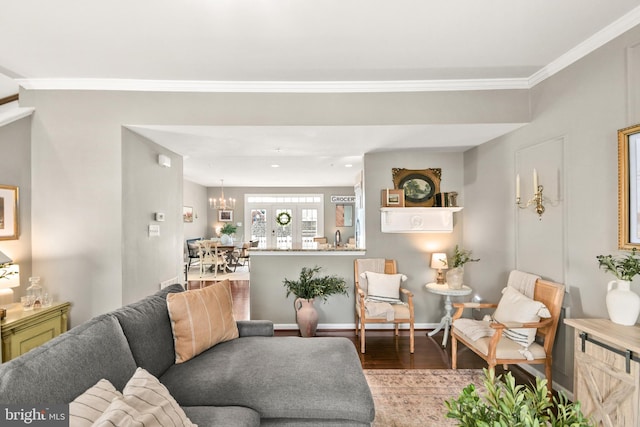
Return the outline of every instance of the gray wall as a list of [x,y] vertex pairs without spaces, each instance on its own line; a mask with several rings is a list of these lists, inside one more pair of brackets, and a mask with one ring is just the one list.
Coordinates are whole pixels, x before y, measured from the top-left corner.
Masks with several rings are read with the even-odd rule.
[[33,266],[57,296],[74,304],[70,316],[72,326],[93,316],[118,307],[123,304],[123,224],[128,219],[123,217],[122,125],[327,125],[483,123],[521,123],[529,120],[529,92],[522,90],[451,92],[351,94],[288,94],[170,93],[33,90],[21,89],[20,106],[36,108],[32,123],[32,194]]
[[[182,189],[183,178],[182,157],[124,128],[122,132],[123,202],[123,265],[122,296],[124,304],[136,301],[158,290],[161,282],[173,279],[171,283],[182,283],[184,279],[181,264],[183,258]],[[171,168],[161,167],[158,163],[158,154],[168,155],[171,160]],[[159,236],[149,236],[149,225],[159,226],[160,231]],[[157,221],[154,213],[164,213],[165,221]]]
[[207,187],[203,186],[199,184],[184,180],[183,185],[183,205],[193,207],[194,211],[194,218],[192,223],[184,223],[184,239],[190,239],[194,238],[207,237],[208,221],[208,206]]
[[[521,268],[563,283],[569,288],[565,300],[571,317],[608,317],[605,305],[606,285],[611,276],[599,270],[596,256],[600,254],[617,253],[617,130],[639,122],[640,118],[637,114],[640,97],[636,87],[628,84],[640,71],[631,67],[639,61],[637,45],[640,40],[640,28],[635,28],[532,89],[531,94],[532,120],[530,124],[508,135],[469,151],[464,156],[465,202],[464,243],[483,259],[470,274],[473,286],[483,295],[496,297],[511,268]],[[532,212],[517,211],[514,205],[516,171],[521,164],[526,175],[532,166],[543,170],[540,179],[550,195],[557,194],[554,204],[549,204],[541,221],[537,220]],[[562,326],[554,355],[554,380],[572,390],[572,330]],[[532,196],[528,185],[523,185],[523,196]],[[632,285],[634,292],[640,292],[637,279]]]
[[[26,289],[29,285],[28,279],[32,274],[31,251],[31,195],[31,116],[0,126],[0,166],[0,185],[17,186],[19,193],[19,235],[17,240],[0,240],[0,251],[11,257],[20,268],[20,278],[21,286],[14,289],[14,301],[19,301],[19,297],[26,294]],[[42,285],[48,289],[50,284],[43,280]]]

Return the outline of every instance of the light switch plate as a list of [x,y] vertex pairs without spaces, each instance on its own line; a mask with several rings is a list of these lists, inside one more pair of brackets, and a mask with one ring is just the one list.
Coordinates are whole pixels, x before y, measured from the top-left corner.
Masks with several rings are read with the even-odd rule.
[[158,225],[150,224],[148,229],[149,235],[149,237],[156,237],[160,236],[160,226]]

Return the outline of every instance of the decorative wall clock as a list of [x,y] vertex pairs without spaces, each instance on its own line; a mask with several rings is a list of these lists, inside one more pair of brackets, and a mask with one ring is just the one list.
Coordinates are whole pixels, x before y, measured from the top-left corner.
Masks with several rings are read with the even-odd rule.
[[401,168],[393,168],[392,173],[394,188],[404,190],[405,202],[405,206],[410,207],[429,207],[434,205],[435,195],[440,192],[441,168],[434,168],[419,170],[413,170]]

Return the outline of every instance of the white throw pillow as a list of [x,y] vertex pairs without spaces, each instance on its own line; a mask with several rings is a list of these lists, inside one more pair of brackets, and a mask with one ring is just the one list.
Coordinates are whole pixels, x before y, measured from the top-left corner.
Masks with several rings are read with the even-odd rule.
[[192,423],[164,385],[160,383],[158,379],[142,368],[138,368],[123,390],[123,397],[114,399],[107,409],[94,425],[100,427],[125,427],[176,426],[197,427]]
[[121,398],[122,394],[106,379],[102,379],[75,399],[69,405],[69,422],[71,427],[91,427],[95,421],[99,419],[115,398]]
[[[551,314],[543,303],[534,300],[521,293],[511,286],[507,286],[503,291],[503,295],[493,315],[494,319],[501,323],[515,322],[519,323],[538,322],[541,318],[550,318]],[[534,341],[537,329],[535,328],[515,328],[513,329],[506,329],[502,332],[505,336],[517,342],[526,348]]]
[[408,278],[402,274],[384,274],[367,271],[364,272],[368,285],[368,298],[374,300],[383,302],[396,303],[401,302],[399,290],[401,282]]

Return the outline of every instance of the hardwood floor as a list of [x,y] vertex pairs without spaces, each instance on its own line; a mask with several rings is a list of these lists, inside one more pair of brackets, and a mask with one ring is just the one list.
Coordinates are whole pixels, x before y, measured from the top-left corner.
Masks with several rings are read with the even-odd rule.
[[[446,348],[442,348],[443,330],[429,338],[426,330],[415,330],[415,350],[413,355],[409,353],[409,331],[401,331],[398,337],[394,336],[393,330],[366,330],[366,353],[362,354],[359,350],[359,338],[355,336],[354,330],[318,330],[316,336],[334,336],[345,337],[351,340],[356,348],[364,369],[450,369],[451,363],[451,347],[449,341]],[[250,280],[231,280],[231,285],[234,308],[234,315],[237,320],[250,320]],[[463,346],[458,351],[458,368],[463,369],[486,368],[485,362],[474,353]],[[529,374],[516,366],[511,366],[511,371],[519,384],[530,384],[534,378]],[[195,289],[215,283],[214,281],[198,281],[188,281],[188,289]],[[296,336],[300,334],[297,330],[278,330],[274,333],[278,336]],[[501,366],[496,368],[497,373],[504,372]]]

